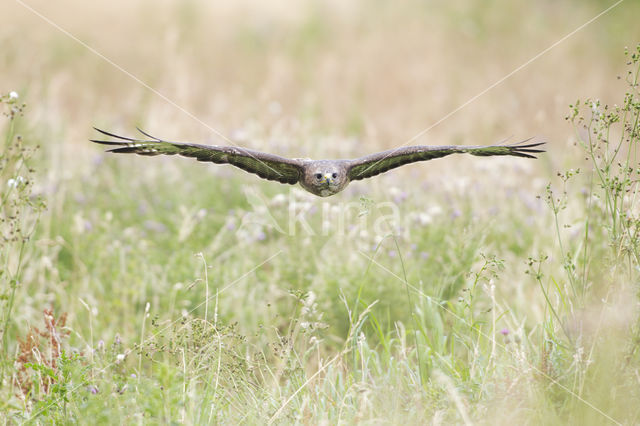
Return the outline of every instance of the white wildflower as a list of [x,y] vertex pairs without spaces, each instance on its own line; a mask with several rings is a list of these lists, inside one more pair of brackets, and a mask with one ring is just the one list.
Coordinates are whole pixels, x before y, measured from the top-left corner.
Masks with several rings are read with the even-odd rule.
[[596,118],[600,118],[604,115],[603,114],[599,112],[599,106],[600,102],[598,101],[594,101],[596,102],[592,102],[591,107],[592,113]]
[[17,176],[16,178],[12,178],[7,181],[7,186],[15,188],[24,183],[25,181],[25,179],[21,176]]
[[417,219],[420,224],[424,226],[425,225],[430,224],[432,221],[433,220],[431,215],[424,213],[420,212],[417,218]]
[[578,347],[576,351],[573,355],[574,362],[578,364],[582,362],[583,360],[584,352],[584,348],[582,347]]
[[273,197],[270,204],[274,206],[280,206],[285,204],[287,200],[287,198],[285,194],[279,193]]
[[19,97],[18,93],[14,91],[11,91],[9,94],[9,99],[12,100],[17,100]]
[[309,340],[309,344],[313,346],[318,344],[321,343],[322,340],[318,338],[315,336],[311,336],[311,338]]
[[440,215],[443,211],[443,209],[438,205],[432,205],[428,210],[428,214],[430,214],[432,216]]

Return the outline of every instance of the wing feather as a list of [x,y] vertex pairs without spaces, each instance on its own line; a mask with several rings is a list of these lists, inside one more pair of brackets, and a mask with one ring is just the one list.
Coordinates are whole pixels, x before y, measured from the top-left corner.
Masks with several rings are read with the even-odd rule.
[[534,154],[546,151],[537,148],[544,144],[544,142],[526,144],[531,139],[527,139],[518,143],[507,145],[473,146],[412,146],[380,152],[356,159],[350,162],[348,174],[350,180],[358,180],[368,178],[390,170],[410,163],[429,160],[446,156],[457,153],[467,153],[478,156],[493,156],[508,155],[529,158],[536,158]]
[[301,161],[287,158],[276,155],[238,147],[228,146],[216,146],[166,141],[155,137],[138,128],[141,134],[151,139],[138,139],[122,136],[96,128],[93,128],[99,132],[116,140],[105,140],[91,139],[92,142],[117,147],[107,151],[117,153],[131,153],[148,156],[165,155],[178,155],[194,158],[202,162],[212,162],[218,164],[230,164],[248,172],[255,174],[262,178],[288,184],[296,184],[303,174],[303,165]]

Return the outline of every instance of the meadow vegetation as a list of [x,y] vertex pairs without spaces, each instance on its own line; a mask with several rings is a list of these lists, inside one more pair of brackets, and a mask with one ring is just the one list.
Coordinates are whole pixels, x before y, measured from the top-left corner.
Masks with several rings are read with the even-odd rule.
[[[640,217],[638,147],[640,140],[640,45],[624,49],[609,29],[631,27],[638,6],[625,4],[581,43],[568,45],[529,74],[516,76],[440,124],[440,118],[606,7],[605,2],[571,2],[572,7],[529,9],[525,2],[486,2],[428,7],[413,1],[400,7],[322,6],[289,9],[275,1],[268,11],[249,1],[247,8],[168,2],[151,11],[95,6],[105,20],[122,12],[121,31],[99,32],[92,17],[80,20],[38,3],[37,10],[169,99],[158,97],[68,37],[46,26],[22,6],[0,6],[33,31],[29,37],[46,43],[48,53],[25,59],[20,51],[34,41],[7,29],[0,38],[11,41],[0,60],[10,65],[0,84],[2,144],[0,152],[0,414],[5,423],[175,423],[200,424],[275,423],[334,424],[343,423],[634,424],[640,422],[640,314],[638,307],[640,268]],[[87,143],[92,125],[127,132],[133,122],[162,137],[225,143],[218,131],[245,146],[292,156],[351,157],[399,145],[435,122],[427,140],[416,138],[414,144],[493,143],[497,135],[538,133],[550,151],[536,160],[450,157],[353,184],[338,196],[321,200],[299,189],[262,181],[234,170],[179,159],[112,156]],[[525,40],[535,40],[537,48],[526,53],[519,46]],[[515,29],[513,15],[530,16]],[[215,17],[220,26],[208,26],[204,16]],[[187,104],[192,112],[172,121]],[[144,14],[145,28],[132,24]]]

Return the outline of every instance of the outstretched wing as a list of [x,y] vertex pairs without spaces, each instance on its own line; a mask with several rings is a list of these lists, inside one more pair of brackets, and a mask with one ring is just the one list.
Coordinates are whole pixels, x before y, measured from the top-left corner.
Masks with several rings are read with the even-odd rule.
[[186,157],[191,157],[203,162],[211,162],[219,164],[230,164],[265,179],[277,181],[281,183],[294,184],[298,182],[303,173],[303,167],[301,161],[243,148],[230,146],[214,146],[165,141],[152,136],[138,128],[143,135],[149,138],[148,140],[138,139],[121,136],[97,128],[93,128],[99,132],[117,140],[90,140],[93,142],[118,147],[107,151],[117,153],[132,153],[149,156],[162,155],[173,155],[177,154]]
[[492,156],[507,155],[530,158],[536,158],[533,154],[545,151],[537,148],[545,142],[525,144],[529,139],[517,143],[508,145],[474,146],[410,146],[376,153],[353,160],[350,162],[348,174],[350,180],[358,180],[371,177],[406,164],[438,158],[457,153],[467,153],[478,156]]

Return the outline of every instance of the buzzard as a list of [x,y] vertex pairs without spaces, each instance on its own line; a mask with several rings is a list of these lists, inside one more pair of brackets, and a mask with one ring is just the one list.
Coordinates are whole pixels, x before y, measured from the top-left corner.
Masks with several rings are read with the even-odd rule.
[[478,156],[497,156],[506,155],[529,158],[537,158],[533,155],[545,151],[539,148],[544,142],[528,143],[529,139],[514,144],[482,146],[408,146],[372,154],[355,159],[327,160],[291,159],[272,154],[233,146],[216,146],[167,141],[157,138],[138,128],[139,132],[149,139],[138,139],[121,136],[96,128],[98,132],[116,140],[103,140],[91,139],[96,143],[117,146],[107,152],[122,153],[131,153],[148,156],[177,154],[186,157],[192,157],[200,161],[221,164],[228,163],[262,178],[292,185],[298,183],[306,190],[318,196],[325,197],[333,195],[343,190],[351,181],[365,179],[410,163],[438,158],[457,153],[466,153]]

